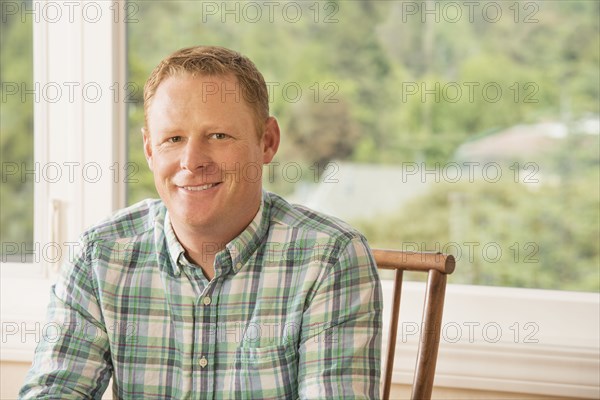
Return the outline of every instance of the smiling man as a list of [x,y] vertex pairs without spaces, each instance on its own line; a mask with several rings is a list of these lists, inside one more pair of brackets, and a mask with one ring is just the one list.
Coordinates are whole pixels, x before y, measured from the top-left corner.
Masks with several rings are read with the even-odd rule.
[[224,70],[222,75],[205,76],[191,73],[180,74],[168,77],[155,89],[150,83],[146,88],[147,126],[144,130],[144,149],[150,167],[154,174],[156,188],[170,215],[170,220],[178,239],[186,251],[186,255],[202,269],[209,279],[213,277],[215,252],[241,233],[255,217],[261,204],[262,190],[261,172],[262,165],[271,161],[279,146],[279,130],[276,120],[268,115],[268,111],[263,105],[254,112],[250,104],[242,100],[241,91],[236,76]]
[[33,365],[19,396],[23,398],[101,398],[112,376],[115,399],[158,399],[379,398],[382,296],[376,268],[364,236],[341,221],[289,203],[262,188],[262,166],[274,159],[281,137],[276,119],[269,115],[267,88],[263,77],[250,60],[234,51],[218,47],[195,47],[175,52],[154,69],[144,88],[145,125],[143,129],[144,150],[161,200],[147,200],[123,210],[82,234],[80,254],[65,265],[51,295],[48,321],[61,330],[39,342]]

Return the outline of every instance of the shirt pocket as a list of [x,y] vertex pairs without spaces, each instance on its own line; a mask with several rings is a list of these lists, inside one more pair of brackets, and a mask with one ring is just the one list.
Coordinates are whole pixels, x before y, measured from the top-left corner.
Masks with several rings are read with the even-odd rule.
[[296,347],[290,344],[253,348],[242,347],[237,349],[232,366],[232,377],[230,391],[232,398],[239,399],[293,399],[297,397],[297,373],[298,361]]

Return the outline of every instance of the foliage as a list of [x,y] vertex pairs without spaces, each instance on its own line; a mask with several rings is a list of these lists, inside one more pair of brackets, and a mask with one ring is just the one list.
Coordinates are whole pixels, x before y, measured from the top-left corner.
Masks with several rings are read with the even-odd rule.
[[286,131],[289,135],[294,145],[302,156],[311,164],[317,166],[319,176],[331,160],[348,158],[354,149],[359,133],[355,121],[351,118],[347,104],[342,102],[318,104],[312,101],[301,101],[291,106],[290,115]]
[[[447,182],[434,185],[426,195],[415,199],[392,216],[365,221],[355,221],[355,225],[364,232],[371,245],[377,247],[424,251],[440,251],[456,255],[458,267],[452,278],[453,282],[459,283],[570,290],[600,291],[600,260],[598,210],[600,204],[598,154],[591,151],[572,151],[576,149],[599,149],[598,137],[573,136],[570,151],[560,150],[561,156],[573,167],[574,174],[564,174],[563,168],[552,168],[551,164],[557,160],[553,157],[543,161],[540,168],[546,174],[536,176],[540,184],[515,182],[514,176],[505,176],[498,182],[482,180]],[[510,163],[505,163],[502,170],[510,171]]]
[[[0,161],[2,168],[0,187],[0,240],[3,244],[8,242],[17,243],[20,248],[33,249],[33,190],[34,174],[22,175],[23,170],[34,170],[33,157],[33,95],[14,95],[14,85],[19,85],[19,93],[22,85],[31,91],[33,87],[33,66],[31,62],[33,39],[31,22],[25,24],[3,16],[0,26],[0,99]],[[18,46],[10,45],[17,42]]]
[[[266,9],[258,22],[241,15],[208,15],[201,2],[177,1],[136,1],[137,23],[128,24],[128,80],[136,85],[128,105],[128,155],[139,169],[128,189],[128,203],[157,195],[143,154],[140,130],[143,123],[142,86],[155,64],[176,48],[202,44],[231,47],[249,56],[264,74],[271,91],[270,109],[282,126],[282,144],[275,163],[298,162],[304,173],[299,182],[290,182],[278,168],[266,183],[268,188],[287,194],[314,181],[313,166],[317,163],[319,173],[330,160],[391,164],[407,162],[448,163],[461,144],[514,125],[557,120],[569,126],[582,117],[598,115],[600,92],[600,3],[595,1],[554,1],[494,2],[502,6],[503,18],[496,22],[487,21],[478,6],[471,21],[465,7],[460,21],[406,12],[407,1],[293,2],[302,8],[303,17],[294,23],[281,17],[284,3],[278,2],[271,22]],[[568,135],[562,147],[536,161],[547,180],[534,187],[508,180],[492,184],[481,182],[435,185],[429,194],[391,216],[382,216],[383,225],[358,221],[372,242],[382,245],[404,243],[498,242],[505,254],[494,266],[481,258],[460,264],[465,274],[455,276],[455,280],[488,284],[591,290],[598,289],[598,144],[589,135]],[[0,223],[2,241],[31,242],[32,236],[33,183],[2,176]],[[1,102],[0,137],[2,162],[33,163],[32,104],[6,101]],[[2,82],[31,82],[31,24],[20,23],[20,18],[2,18],[0,29],[0,72]],[[523,263],[526,242],[538,243],[538,263]],[[481,89],[487,84],[502,88],[502,95],[496,102],[486,98]],[[517,241],[521,249],[516,263],[510,259],[517,252],[509,247]],[[297,99],[284,88],[300,87],[302,92]],[[234,8],[233,2],[215,2],[216,6]],[[442,8],[447,2],[434,1],[428,6]],[[467,84],[475,84],[472,99]],[[336,10],[329,20],[325,18],[331,10]]]

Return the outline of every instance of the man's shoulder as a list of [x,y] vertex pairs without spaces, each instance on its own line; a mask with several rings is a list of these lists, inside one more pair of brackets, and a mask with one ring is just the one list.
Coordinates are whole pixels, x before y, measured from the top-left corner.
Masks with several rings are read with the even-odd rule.
[[116,240],[136,237],[152,231],[155,227],[157,222],[164,220],[166,209],[162,201],[158,199],[147,199],[117,211],[112,215],[86,230],[83,235],[89,240]]
[[319,212],[302,205],[290,203],[280,196],[273,193],[268,193],[269,199],[271,203],[271,222],[291,229],[308,230],[337,239],[343,239],[350,240],[357,237],[364,237],[360,232],[344,221],[336,217]]

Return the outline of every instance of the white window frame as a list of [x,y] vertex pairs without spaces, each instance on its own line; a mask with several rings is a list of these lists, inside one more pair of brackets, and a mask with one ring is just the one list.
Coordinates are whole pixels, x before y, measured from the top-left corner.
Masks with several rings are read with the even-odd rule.
[[[35,1],[26,10],[23,2],[17,3],[20,7],[16,18],[29,18],[33,19],[34,87],[38,89],[34,102],[34,161],[37,171],[34,187],[34,242],[41,251],[35,254],[33,263],[1,263],[0,267],[2,342],[0,361],[28,361],[32,359],[32,351],[43,324],[50,288],[56,277],[59,265],[74,254],[78,237],[86,229],[125,205],[125,186],[122,175],[126,154],[126,111],[123,99],[126,74],[125,24],[113,21],[116,14],[111,7],[119,8],[123,15],[124,0],[71,2],[57,1]],[[50,166],[60,172],[60,179],[46,180],[43,171]],[[51,96],[45,90],[53,87],[60,87],[61,97]],[[84,98],[83,88],[88,82],[90,90]],[[91,90],[101,87],[102,95],[98,96]]]
[[[122,17],[114,22],[114,6],[124,10],[125,0],[81,1],[79,9],[89,2],[101,7],[104,17],[92,24],[83,20],[80,13],[75,13],[75,22],[64,18],[55,23],[41,18],[34,26],[34,80],[42,85],[54,82],[98,83],[105,94],[93,104],[78,96],[71,102],[66,98],[56,103],[35,102],[35,161],[41,164],[73,162],[81,166],[91,163],[100,164],[103,178],[94,183],[81,179],[72,183],[63,181],[51,184],[41,181],[35,185],[35,239],[38,243],[73,242],[83,230],[125,205],[125,185],[122,177],[115,182],[113,172],[107,168],[117,163],[122,174],[126,159],[126,105],[123,100],[126,75],[126,52],[125,23]],[[435,384],[446,387],[592,398],[598,397],[600,389],[599,377],[600,297],[597,293],[582,293],[528,289],[448,285],[444,323],[463,326],[462,337],[455,344],[442,340]],[[1,266],[1,295],[2,347],[0,361],[31,361],[36,341],[42,331],[49,291],[56,274],[54,265],[39,260],[32,269],[19,264]],[[413,335],[404,342],[399,338],[394,373],[394,383],[409,384],[415,343]],[[476,336],[472,343],[465,330],[471,322],[496,322],[504,332],[505,337],[496,344]],[[403,301],[403,320],[414,323],[420,320],[419,284],[409,283]],[[507,331],[515,323],[535,322],[540,330],[538,344],[515,342]],[[391,281],[383,283],[385,299],[391,298]],[[113,100],[114,91],[107,91],[116,82],[119,88],[118,101]],[[58,205],[59,214],[52,214],[53,205]],[[389,324],[386,308],[384,333]],[[41,8],[46,1],[36,1]],[[59,223],[52,232],[52,223]]]

